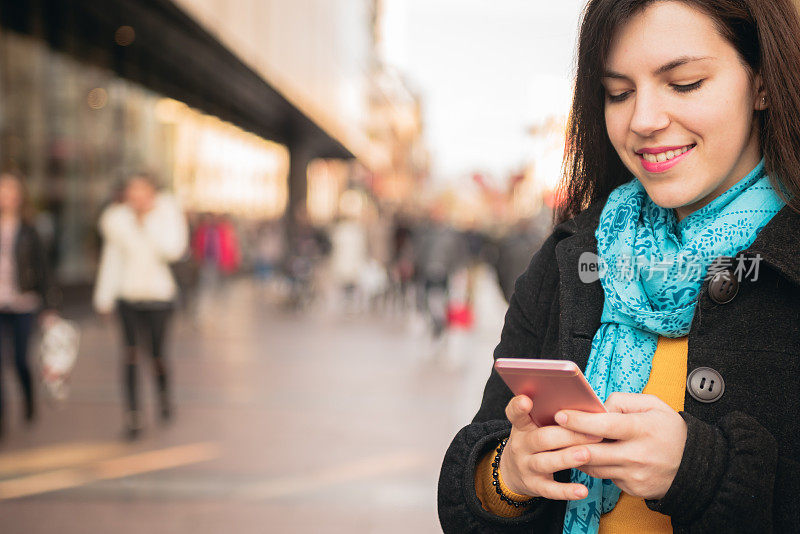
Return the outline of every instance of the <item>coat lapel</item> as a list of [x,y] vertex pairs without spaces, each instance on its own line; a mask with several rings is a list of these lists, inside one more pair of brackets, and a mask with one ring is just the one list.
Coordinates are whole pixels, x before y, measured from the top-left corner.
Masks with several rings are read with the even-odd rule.
[[[554,230],[567,236],[560,240],[555,249],[559,273],[559,302],[560,306],[559,343],[562,358],[572,360],[584,369],[591,351],[591,340],[599,327],[604,303],[604,293],[599,280],[589,283],[582,282],[579,275],[579,263],[587,257],[582,254],[589,253],[596,259],[597,243],[594,235],[605,203],[604,199],[594,203],[575,218],[558,225]],[[785,205],[762,230],[752,245],[744,252],[751,256],[760,255],[763,261],[777,270],[794,284],[800,285],[800,216],[789,207]]]
[[768,223],[761,231],[755,241],[745,252],[750,258],[760,254],[763,261],[779,271],[785,277],[796,285],[800,285],[800,215],[793,211],[791,207],[787,205],[782,208]]
[[572,360],[584,370],[590,354],[592,338],[599,327],[604,301],[604,292],[598,279],[590,283],[582,282],[579,273],[579,264],[588,260],[597,261],[597,243],[594,235],[605,200],[595,203],[575,218],[560,225],[554,229],[569,235],[558,243],[555,250],[559,273],[559,300],[560,310],[559,333],[559,344],[562,358]]

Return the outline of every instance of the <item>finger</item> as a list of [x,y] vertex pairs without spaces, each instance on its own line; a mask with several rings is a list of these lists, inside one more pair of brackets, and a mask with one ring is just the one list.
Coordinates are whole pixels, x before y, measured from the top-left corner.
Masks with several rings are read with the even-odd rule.
[[509,402],[506,408],[506,416],[514,428],[519,431],[532,430],[538,428],[531,418],[530,413],[533,407],[532,399],[525,395],[518,395]]
[[551,480],[539,480],[532,489],[535,494],[548,499],[555,500],[579,500],[585,498],[588,494],[588,490],[585,485],[574,483],[561,483]]
[[590,454],[585,446],[579,446],[555,451],[543,452],[531,455],[527,459],[527,466],[530,470],[539,474],[549,475],[567,469],[576,468],[585,464],[590,460]]
[[581,471],[594,478],[603,479],[612,479],[617,480],[625,478],[625,470],[618,466],[595,466],[585,465],[577,468]]
[[654,395],[616,392],[610,394],[605,403],[605,406],[608,412],[625,413],[638,413],[660,408],[669,407],[663,401]]
[[558,426],[547,426],[542,427],[526,436],[528,448],[531,452],[538,452],[554,450],[576,445],[581,445],[593,443],[599,443],[603,438],[599,436],[592,436],[577,432]]
[[629,452],[625,446],[626,441],[617,441],[611,442],[584,445],[582,447],[588,450],[590,459],[585,463],[594,467],[619,466],[623,466],[630,463],[630,456]]
[[562,410],[556,414],[556,420],[560,426],[581,433],[612,439],[619,439],[624,440],[631,439],[639,434],[639,426],[641,422],[637,414],[605,413],[597,414],[573,410]]

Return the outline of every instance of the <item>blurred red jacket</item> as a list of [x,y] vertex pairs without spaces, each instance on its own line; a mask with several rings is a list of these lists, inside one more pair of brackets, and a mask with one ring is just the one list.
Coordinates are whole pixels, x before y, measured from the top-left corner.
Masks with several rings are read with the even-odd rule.
[[[202,264],[214,260],[221,271],[228,274],[238,270],[241,260],[241,255],[234,227],[229,221],[222,221],[211,224],[201,224],[196,230],[192,239],[192,251],[197,261]],[[218,247],[214,254],[209,257],[207,246],[209,238],[212,236],[212,232],[216,232],[218,240]]]

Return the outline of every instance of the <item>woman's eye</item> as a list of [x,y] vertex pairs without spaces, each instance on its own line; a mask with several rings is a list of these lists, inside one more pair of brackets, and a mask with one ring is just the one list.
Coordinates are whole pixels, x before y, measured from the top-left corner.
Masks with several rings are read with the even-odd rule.
[[628,96],[631,92],[632,91],[627,91],[620,93],[616,94],[612,94],[608,93],[607,96],[608,100],[613,103],[620,102],[624,101]]
[[693,83],[684,85],[678,84],[671,84],[674,90],[680,93],[687,93],[699,89],[705,79],[701,79]]

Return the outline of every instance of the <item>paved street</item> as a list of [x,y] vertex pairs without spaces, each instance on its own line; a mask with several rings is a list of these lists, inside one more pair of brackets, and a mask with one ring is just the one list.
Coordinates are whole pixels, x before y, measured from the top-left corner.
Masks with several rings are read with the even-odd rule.
[[8,361],[3,362],[8,427],[6,440],[0,447],[0,529],[4,534],[73,533],[169,533],[332,532],[419,533],[439,531],[435,508],[436,483],[441,457],[452,435],[476,410],[505,308],[488,274],[479,277],[477,296],[478,322],[473,332],[454,334],[445,350],[451,358],[430,359],[432,349],[421,326],[395,313],[333,313],[327,305],[305,314],[282,312],[251,281],[237,281],[213,301],[213,317],[208,308],[196,324],[182,315],[175,323],[171,338],[177,417],[169,428],[156,423],[152,380],[143,381],[148,423],[143,438],[132,445],[121,440],[121,400],[116,327],[92,318],[82,320],[82,355],[73,377],[71,399],[59,410],[43,405],[38,423],[28,430],[21,425],[15,379]]

